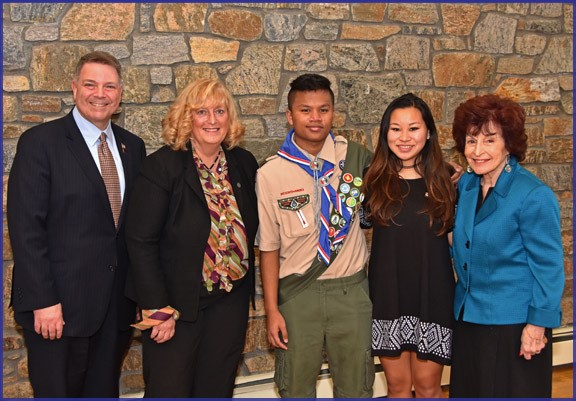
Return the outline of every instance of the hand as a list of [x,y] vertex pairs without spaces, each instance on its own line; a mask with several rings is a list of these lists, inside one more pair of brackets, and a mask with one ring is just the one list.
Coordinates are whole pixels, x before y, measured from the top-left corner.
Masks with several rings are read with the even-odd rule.
[[452,184],[456,185],[458,182],[458,181],[464,172],[464,169],[458,164],[452,161],[449,162],[449,163],[455,170],[454,174],[451,176],[451,180]]
[[276,348],[280,348],[286,350],[288,349],[287,345],[288,341],[288,335],[284,318],[280,312],[277,309],[275,312],[271,312],[267,313],[267,333],[270,344]]
[[548,340],[545,336],[545,328],[528,324],[524,328],[522,332],[521,340],[521,344],[519,356],[523,356],[526,360],[530,360],[533,356],[540,353],[542,349],[544,349]]
[[53,340],[62,338],[63,327],[65,323],[63,319],[62,311],[62,307],[60,303],[59,304],[40,309],[33,310],[34,318],[34,329],[37,334],[42,335],[43,338]]
[[159,343],[163,343],[169,341],[173,337],[175,333],[175,329],[176,321],[171,317],[165,321],[153,327],[152,326],[150,338]]

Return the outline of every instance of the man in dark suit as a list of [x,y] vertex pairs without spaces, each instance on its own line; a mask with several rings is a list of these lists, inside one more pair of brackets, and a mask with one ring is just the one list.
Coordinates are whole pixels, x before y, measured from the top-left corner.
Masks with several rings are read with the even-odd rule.
[[[14,258],[12,301],[16,322],[22,326],[28,353],[28,370],[35,397],[118,397],[121,361],[131,338],[130,324],[134,321],[135,305],[123,295],[129,261],[124,236],[124,218],[132,184],[146,151],[141,139],[111,122],[111,117],[120,104],[122,93],[121,65],[113,56],[104,52],[92,52],[80,58],[72,83],[72,89],[76,106],[67,116],[29,129],[20,138],[8,182],[7,218]],[[107,178],[111,174],[113,178],[113,191]],[[116,202],[108,196],[116,192]],[[105,152],[108,162],[101,161]]]

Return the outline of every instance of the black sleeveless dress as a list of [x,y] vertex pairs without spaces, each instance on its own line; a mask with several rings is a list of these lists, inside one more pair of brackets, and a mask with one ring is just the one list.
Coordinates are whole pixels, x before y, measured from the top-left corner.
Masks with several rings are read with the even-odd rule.
[[424,179],[402,180],[408,194],[401,211],[394,219],[394,224],[384,227],[374,223],[369,270],[370,296],[373,302],[372,347],[374,356],[399,356],[402,351],[407,350],[416,352],[419,359],[431,360],[444,365],[450,365],[452,344],[454,277],[447,235],[436,236],[438,225],[429,226],[429,216],[420,212],[424,208],[427,192]]

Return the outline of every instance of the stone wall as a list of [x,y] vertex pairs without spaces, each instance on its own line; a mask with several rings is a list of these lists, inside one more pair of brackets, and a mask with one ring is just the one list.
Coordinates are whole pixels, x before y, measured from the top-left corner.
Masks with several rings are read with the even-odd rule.
[[[552,187],[560,201],[567,281],[563,302],[563,324],[571,324],[573,313],[572,259],[573,61],[573,5],[558,3],[411,4],[393,3],[83,3],[39,3],[31,4],[3,4],[3,194],[19,134],[31,126],[66,115],[74,105],[69,85],[77,58],[90,50],[105,50],[115,55],[124,66],[124,101],[114,121],[145,139],[149,154],[160,146],[161,119],[180,90],[190,81],[203,75],[222,78],[236,97],[247,132],[244,144],[261,162],[276,151],[288,128],[284,114],[289,81],[305,71],[324,74],[333,81],[336,95],[335,133],[366,144],[372,150],[378,135],[378,123],[389,101],[410,90],[426,100],[434,112],[446,158],[465,163],[452,149],[453,143],[450,133],[453,111],[461,101],[475,95],[490,92],[508,95],[526,108],[529,151],[525,166]],[[5,223],[3,231],[4,313],[4,397],[31,397],[23,342],[8,305],[13,259]],[[260,289],[256,311],[252,311],[244,358],[238,372],[240,376],[273,371],[273,356],[266,340],[264,314]],[[121,391],[127,393],[143,389],[140,340],[136,336],[123,368]]]

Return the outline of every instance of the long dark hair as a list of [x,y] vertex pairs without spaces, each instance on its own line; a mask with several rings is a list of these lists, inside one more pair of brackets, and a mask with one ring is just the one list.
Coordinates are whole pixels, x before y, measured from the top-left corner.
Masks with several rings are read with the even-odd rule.
[[396,215],[400,212],[406,194],[401,185],[402,179],[399,175],[403,163],[389,148],[387,138],[390,125],[391,114],[394,110],[413,107],[419,110],[429,132],[430,137],[415,161],[415,171],[423,177],[426,184],[428,195],[425,208],[420,212],[428,214],[431,228],[435,221],[442,223],[436,235],[441,235],[447,232],[452,228],[454,216],[455,189],[450,180],[450,172],[449,165],[443,161],[443,155],[439,144],[437,131],[430,107],[422,100],[410,92],[392,101],[384,112],[381,122],[378,142],[373,160],[364,177],[365,187],[368,197],[367,204],[372,219],[377,223],[383,226],[389,226]]

